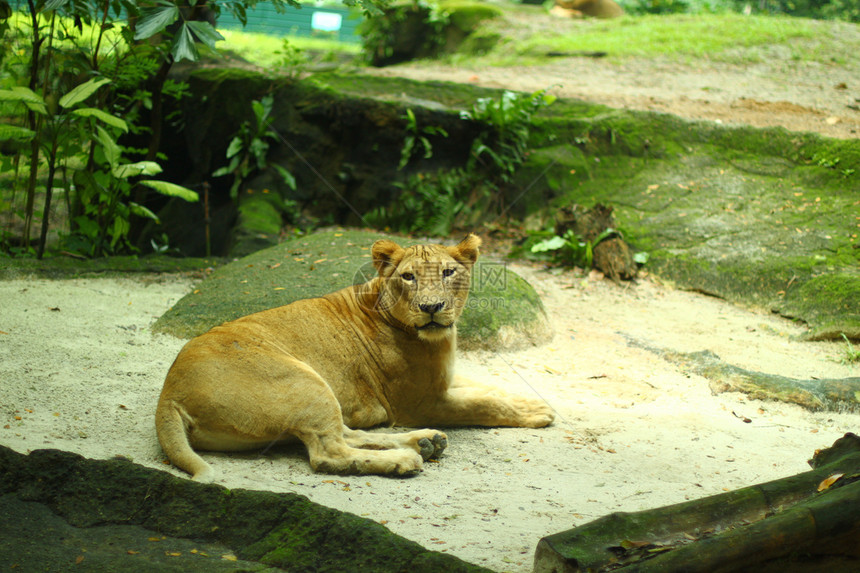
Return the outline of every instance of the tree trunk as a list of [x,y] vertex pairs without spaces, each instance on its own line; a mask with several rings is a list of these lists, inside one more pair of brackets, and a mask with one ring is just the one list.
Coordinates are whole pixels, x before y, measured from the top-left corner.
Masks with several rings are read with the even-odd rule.
[[56,174],[56,159],[58,144],[55,138],[53,143],[49,157],[49,169],[48,178],[46,184],[46,197],[44,206],[40,237],[37,254],[37,259],[42,260],[46,245],[48,232],[50,221],[50,214],[54,182]]
[[535,551],[534,573],[559,573],[617,571],[642,573],[768,571],[809,571],[812,565],[823,571],[860,571],[860,438],[849,433],[835,442],[831,448],[817,452],[810,463],[814,469],[805,473],[690,502],[634,513],[613,513],[588,524],[541,539]]

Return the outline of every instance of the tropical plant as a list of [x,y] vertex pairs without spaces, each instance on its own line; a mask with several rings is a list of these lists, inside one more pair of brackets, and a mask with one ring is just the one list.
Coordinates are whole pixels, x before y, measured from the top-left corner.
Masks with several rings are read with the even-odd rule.
[[240,188],[250,175],[256,172],[261,172],[270,167],[277,171],[286,185],[291,189],[296,190],[296,182],[294,176],[284,167],[275,163],[270,163],[268,159],[269,141],[279,139],[279,135],[271,126],[274,120],[271,116],[274,100],[272,95],[267,95],[260,100],[251,102],[254,115],[254,122],[243,122],[228,146],[226,156],[229,161],[228,165],[220,168],[213,172],[213,176],[217,177],[232,174],[234,179],[230,189],[230,197],[238,204],[240,197]]
[[[621,233],[613,228],[606,228],[592,241],[585,240],[577,235],[572,229],[567,230],[562,236],[556,235],[540,241],[533,245],[530,250],[534,254],[550,253],[555,261],[561,264],[588,269],[592,268],[594,260],[593,256],[594,248],[604,240],[617,237],[622,238]],[[633,255],[634,261],[640,264],[645,264],[648,259],[648,252],[638,252]]]
[[[153,176],[162,170],[157,163],[146,161],[132,163],[124,160],[122,148],[116,142],[117,135],[129,131],[125,120],[97,108],[85,105],[86,101],[111,81],[105,78],[96,78],[80,84],[55,101],[48,101],[28,88],[17,86],[9,90],[0,90],[0,101],[24,105],[37,119],[38,131],[7,125],[4,131],[13,133],[17,140],[35,142],[47,165],[44,208],[37,255],[40,259],[44,253],[49,225],[52,200],[58,173],[62,173],[63,189],[77,188],[81,202],[87,209],[75,218],[78,231],[76,239],[71,233],[67,239],[73,249],[94,256],[112,253],[120,246],[129,247],[125,242],[129,231],[131,214],[157,220],[156,216],[147,208],[130,200],[132,178]],[[197,201],[197,193],[164,181],[141,180],[140,184],[145,185],[164,195],[177,196],[190,201]],[[33,192],[28,197],[28,205],[32,205]]]
[[430,173],[419,173],[411,176],[403,183],[395,184],[400,190],[395,201],[386,207],[379,207],[364,215],[365,221],[372,226],[392,229],[403,233],[420,232],[424,234],[444,236],[448,234],[457,223],[470,219],[482,197],[483,189],[471,174],[462,169],[445,169]]
[[[210,50],[221,37],[211,23],[225,9],[245,24],[247,10],[257,4],[259,0],[146,0],[95,0],[86,3],[73,0],[24,0],[22,13],[12,11],[8,0],[0,0],[0,30],[9,49],[0,54],[0,86],[5,87],[3,115],[10,120],[0,128],[0,138],[13,142],[14,157],[0,157],[0,178],[13,181],[12,189],[24,188],[23,208],[16,207],[13,190],[10,212],[23,221],[21,252],[29,252],[36,209],[37,189],[45,188],[39,256],[44,253],[46,231],[57,177],[63,180],[70,224],[69,237],[82,236],[91,240],[85,251],[98,254],[131,247],[128,237],[128,215],[144,212],[151,186],[140,185],[138,180],[155,174],[165,120],[165,98],[182,95],[183,87],[167,78],[172,65],[177,61],[198,59],[201,45]],[[126,133],[149,138],[142,149],[133,150],[118,143],[118,137]],[[117,170],[117,166],[132,164],[123,154],[139,154],[146,167],[139,170]],[[71,90],[98,79],[97,89],[81,100]],[[268,0],[279,12],[289,5],[299,6],[298,0]],[[382,0],[359,0],[366,10],[377,10]],[[4,228],[0,248],[9,252],[11,245]],[[112,230],[95,233],[93,225],[113,224]],[[124,129],[105,118],[123,116]],[[157,194],[177,192],[162,186],[156,189]],[[90,95],[94,100],[83,107]]]
[[401,150],[401,156],[398,170],[402,170],[408,163],[417,149],[416,144],[420,145],[423,150],[423,155],[424,159],[428,159],[432,157],[432,145],[428,138],[434,136],[448,137],[447,131],[443,128],[439,126],[427,126],[419,127],[416,117],[412,109],[407,108],[406,112],[402,119],[406,120],[404,145]]
[[552,104],[556,98],[543,90],[527,95],[505,90],[499,100],[488,98],[478,99],[470,111],[461,111],[461,117],[466,120],[477,122],[481,125],[481,131],[474,141],[471,152],[470,169],[474,169],[479,163],[497,182],[506,183],[511,181],[516,171],[525,160],[533,114],[541,108]]

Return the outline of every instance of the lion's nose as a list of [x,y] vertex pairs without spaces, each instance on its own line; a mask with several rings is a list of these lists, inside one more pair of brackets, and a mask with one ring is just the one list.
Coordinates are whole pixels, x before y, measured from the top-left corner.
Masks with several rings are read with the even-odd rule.
[[431,315],[441,310],[444,306],[444,302],[440,302],[432,304],[420,304],[419,307],[421,311]]

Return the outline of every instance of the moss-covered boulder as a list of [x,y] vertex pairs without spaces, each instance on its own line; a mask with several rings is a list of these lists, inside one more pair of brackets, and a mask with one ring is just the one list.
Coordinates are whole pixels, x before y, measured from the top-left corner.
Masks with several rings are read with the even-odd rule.
[[[383,16],[366,19],[360,27],[366,59],[374,66],[384,66],[414,59],[426,58],[457,51],[468,37],[477,30],[481,22],[500,17],[503,12],[500,8],[486,3],[463,0],[452,0],[436,4],[402,1],[392,3],[383,10]],[[484,35],[480,44],[486,51],[499,40],[500,36]],[[494,43],[487,42],[490,37],[495,38]],[[473,45],[470,50],[475,51]]]
[[229,255],[236,257],[242,257],[278,243],[281,231],[284,225],[284,213],[277,195],[270,197],[270,193],[259,193],[245,194],[238,208],[238,218],[232,230],[233,237]]
[[[383,235],[377,232],[350,230],[321,232],[293,239],[255,253],[218,269],[191,293],[182,299],[156,322],[154,330],[185,338],[196,336],[221,323],[255,312],[287,304],[296,300],[322,295],[367,280],[376,274],[371,261],[370,246]],[[459,343],[462,348],[511,349],[547,341],[552,335],[541,301],[532,287],[504,264],[480,259],[475,268],[471,295],[458,325]],[[401,244],[414,244],[419,241],[394,237]]]
[[696,290],[737,302],[771,309],[809,324],[811,338],[837,338],[843,333],[856,339],[860,334],[860,249],[856,177],[860,170],[860,144],[856,141],[834,141],[811,134],[792,133],[785,130],[719,126],[711,123],[687,121],[663,114],[612,110],[600,106],[560,100],[536,117],[534,150],[517,176],[517,189],[527,189],[515,205],[519,215],[550,222],[559,207],[573,203],[589,207],[598,202],[612,206],[625,239],[637,249],[651,254],[647,267],[652,274],[681,288]]
[[803,336],[810,340],[836,339],[843,335],[860,341],[860,271],[853,269],[819,275],[788,291],[784,299],[775,306],[777,310],[787,316],[801,317],[813,327]]
[[156,571],[209,572],[269,571],[366,572],[487,572],[453,556],[428,550],[416,543],[396,535],[374,521],[321,506],[298,494],[226,489],[222,486],[197,483],[123,460],[96,461],[58,450],[36,450],[26,457],[0,445],[0,569],[27,571],[119,571],[137,573]]

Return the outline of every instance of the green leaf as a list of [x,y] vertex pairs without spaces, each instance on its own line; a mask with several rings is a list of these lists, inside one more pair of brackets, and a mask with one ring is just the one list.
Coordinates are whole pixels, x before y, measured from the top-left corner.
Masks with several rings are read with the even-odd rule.
[[297,187],[295,178],[292,173],[283,167],[276,164],[272,165],[275,169],[280,174],[287,186],[293,190],[296,190]]
[[196,202],[200,199],[197,193],[189,189],[169,182],[152,180],[140,181],[140,184],[145,185],[155,190],[161,194],[166,196],[177,197],[189,202]]
[[559,236],[554,236],[554,237],[547,239],[535,244],[531,248],[531,252],[535,253],[561,249],[567,244],[567,241],[563,238]]
[[610,227],[608,227],[601,232],[595,239],[593,243],[595,246],[604,240],[608,238],[612,238],[616,237],[623,238],[620,232]]
[[423,136],[420,136],[420,140],[425,151],[424,155],[424,159],[430,159],[432,156],[432,146],[427,138]]
[[215,48],[215,43],[218,41],[223,41],[224,37],[208,22],[202,21],[190,21],[186,23],[190,28],[195,38],[211,48]]
[[62,97],[59,101],[59,105],[65,109],[71,108],[75,105],[84,101],[99,89],[101,86],[112,81],[107,78],[94,78],[86,82],[77,86]]
[[130,230],[130,224],[128,220],[118,215],[114,220],[113,227],[111,231],[112,239],[110,243],[111,247],[115,247],[118,241],[127,235]]
[[225,156],[229,159],[237,154],[242,151],[243,145],[243,140],[239,137],[234,137],[230,142]]
[[263,170],[266,166],[266,158],[269,147],[268,143],[258,138],[254,138],[251,143],[249,150],[255,158],[258,169]]
[[551,105],[557,100],[557,96],[541,93],[539,91],[539,96],[540,100],[539,103],[545,106]]
[[160,224],[160,220],[157,215],[147,208],[134,202],[130,202],[129,206],[131,213],[154,221]]
[[136,25],[134,40],[141,40],[147,39],[162,31],[169,25],[176,21],[179,15],[179,10],[177,4],[163,0],[159,0],[156,7],[143,10],[140,18]]
[[30,141],[35,136],[35,132],[29,129],[21,127],[4,124],[0,124],[0,140]]
[[90,238],[94,238],[98,236],[99,232],[99,226],[94,220],[86,216],[82,215],[74,219],[79,233]]
[[223,167],[218,169],[213,173],[213,177],[218,177],[235,173],[240,164],[240,156],[234,156],[231,160],[228,166]]
[[401,150],[401,159],[398,165],[398,170],[402,170],[407,164],[411,158],[412,152],[414,146],[415,140],[414,136],[408,135],[405,140],[403,148]]
[[649,252],[638,252],[633,255],[633,260],[637,263],[642,265],[646,264],[649,259]]
[[190,61],[196,61],[198,58],[198,54],[191,31],[187,23],[183,23],[177,32],[174,38],[174,43],[171,52],[176,62],[186,59]]
[[121,150],[110,134],[105,129],[100,126],[97,126],[97,132],[96,139],[102,146],[105,157],[112,169],[116,168],[119,162],[121,155]]
[[128,127],[126,122],[120,118],[96,108],[81,108],[72,111],[71,114],[81,117],[93,117],[101,121],[106,124],[119,129],[124,132],[128,132]]
[[116,178],[125,179],[142,175],[154,175],[159,173],[163,170],[158,163],[150,161],[142,161],[137,163],[117,165],[112,171],[112,173]]
[[8,90],[0,90],[0,101],[5,101],[21,103],[25,104],[31,110],[46,116],[48,114],[45,102],[43,98],[28,88],[20,86],[16,86]]

